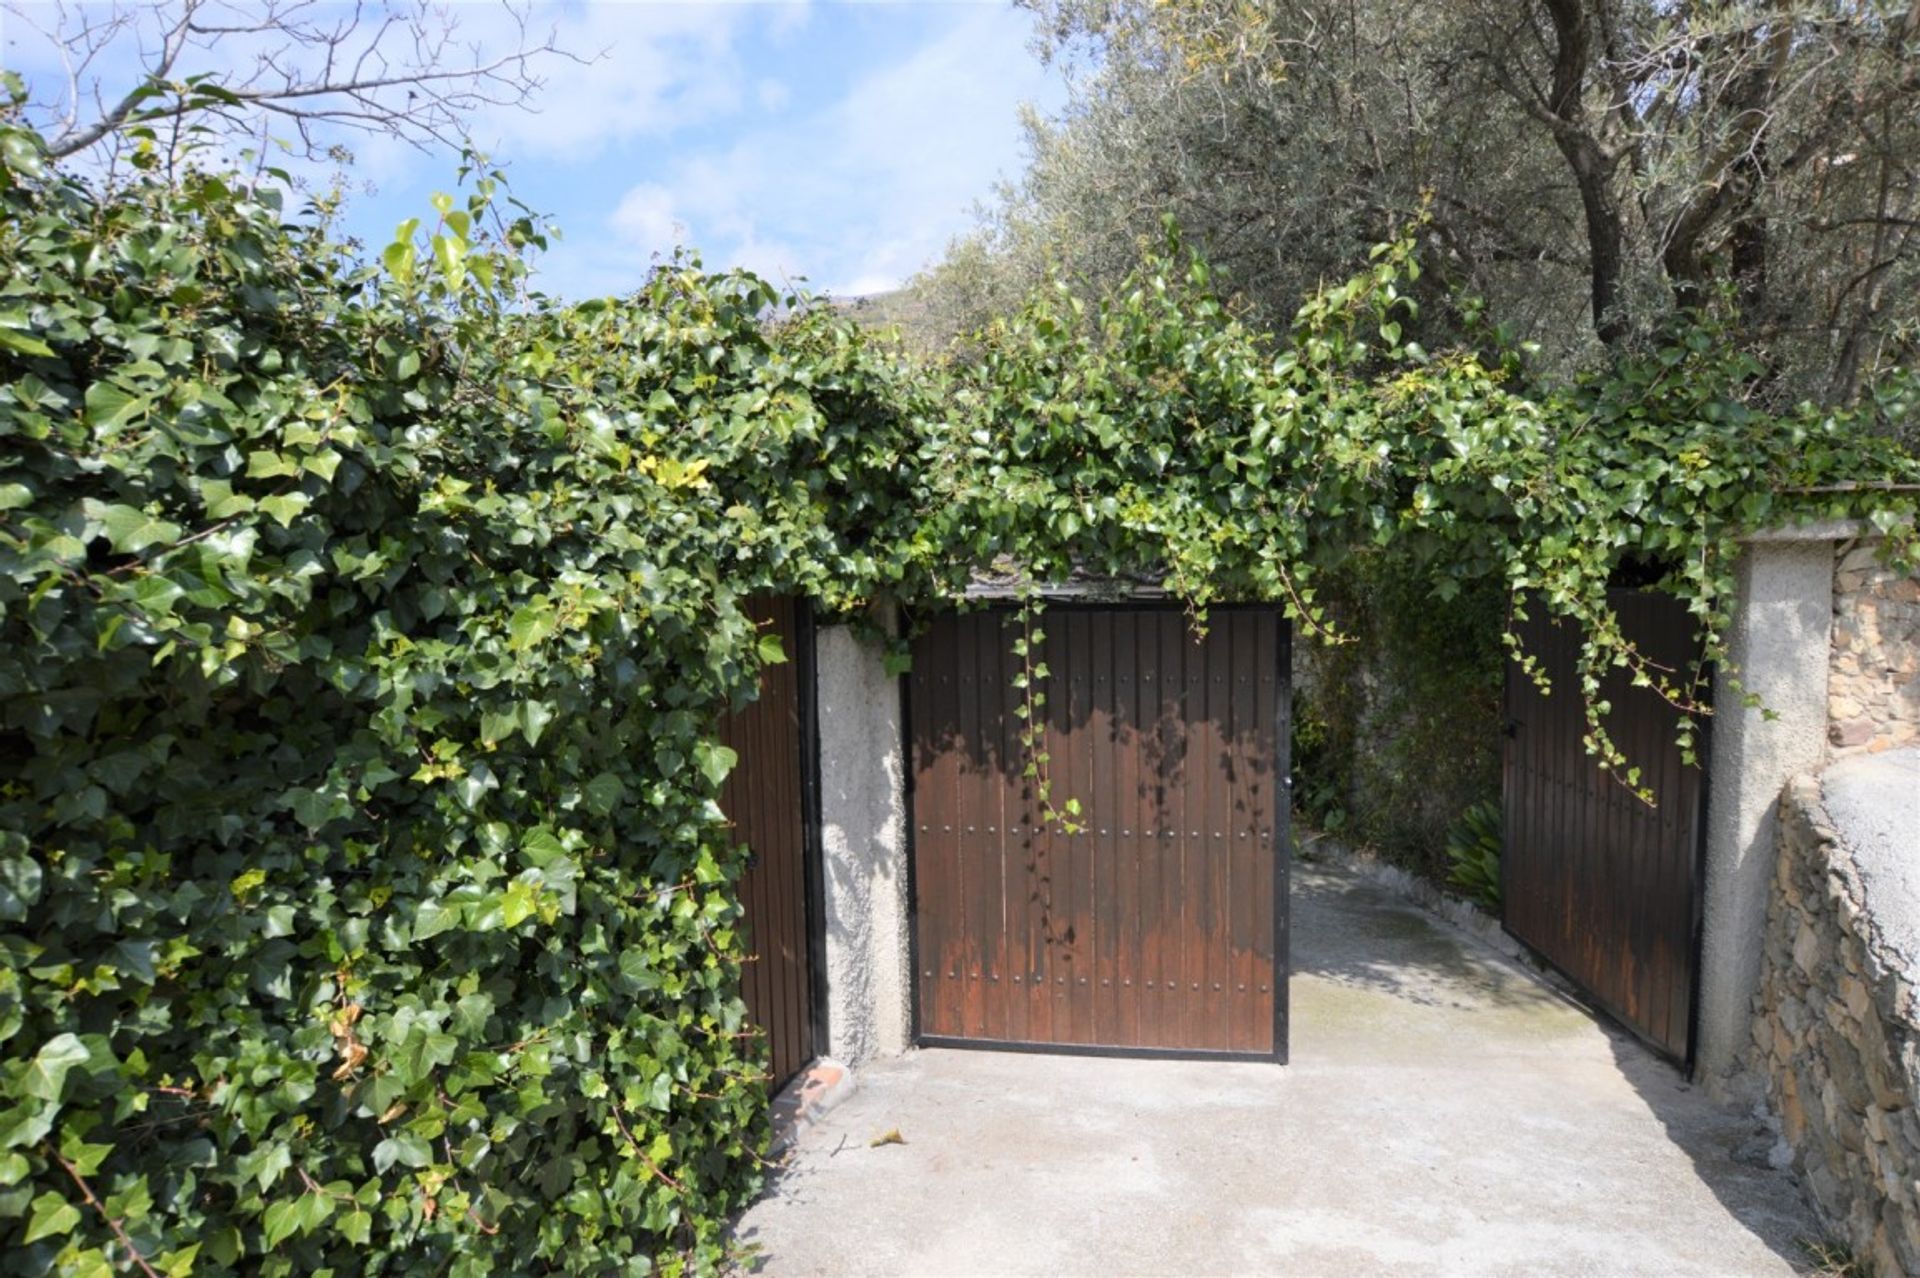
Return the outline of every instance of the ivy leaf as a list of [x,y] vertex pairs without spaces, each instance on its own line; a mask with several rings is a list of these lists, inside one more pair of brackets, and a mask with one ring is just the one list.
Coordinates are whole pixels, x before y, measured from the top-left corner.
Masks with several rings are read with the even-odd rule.
[[64,1082],[72,1068],[89,1060],[91,1054],[75,1034],[62,1033],[46,1040],[22,1077],[21,1088],[27,1095],[50,1101],[59,1101]]
[[412,1131],[398,1131],[378,1143],[373,1150],[372,1159],[376,1172],[384,1173],[396,1163],[414,1169],[426,1167],[432,1162],[431,1148],[425,1139]]
[[419,904],[414,915],[412,933],[415,940],[428,939],[459,925],[461,912],[455,908],[450,908],[438,901],[426,900]]
[[340,1218],[337,1227],[342,1237],[355,1246],[364,1247],[368,1245],[371,1237],[372,1216],[366,1211],[356,1208]]
[[140,509],[128,505],[88,502],[88,515],[98,523],[114,550],[124,553],[135,553],[157,543],[174,541],[182,533],[179,525],[149,515]]
[[612,772],[601,772],[593,777],[584,788],[583,793],[588,809],[597,815],[608,815],[619,804],[625,792],[625,783]]
[[112,431],[147,409],[149,400],[106,382],[96,382],[88,387],[84,399],[88,424],[97,429]]
[[258,508],[273,518],[283,527],[290,526],[311,501],[306,493],[297,491],[272,496],[258,500]]
[[33,1200],[26,1231],[22,1238],[23,1244],[30,1244],[48,1237],[64,1235],[70,1232],[81,1222],[81,1212],[60,1194],[50,1191],[40,1195]]
[[543,603],[525,605],[515,611],[509,622],[510,647],[517,651],[524,651],[537,645],[553,633],[556,623],[551,607]]
[[300,1199],[276,1201],[267,1205],[261,1219],[267,1248],[273,1248],[290,1236],[304,1222]]
[[21,354],[32,356],[53,357],[56,353],[38,338],[10,327],[0,326],[0,347],[4,347]]
[[695,746],[695,758],[697,766],[710,785],[718,787],[732,771],[738,762],[738,753],[725,745],[702,741]]
[[0,921],[21,921],[26,919],[32,906],[39,901],[43,882],[43,872],[38,862],[28,856],[0,856]]
[[527,700],[521,702],[517,709],[518,720],[522,732],[529,745],[537,745],[546,728],[554,720],[555,712],[552,706],[541,701]]
[[537,894],[531,885],[516,881],[508,886],[503,895],[501,906],[503,925],[508,928],[516,927],[534,914],[537,907]]

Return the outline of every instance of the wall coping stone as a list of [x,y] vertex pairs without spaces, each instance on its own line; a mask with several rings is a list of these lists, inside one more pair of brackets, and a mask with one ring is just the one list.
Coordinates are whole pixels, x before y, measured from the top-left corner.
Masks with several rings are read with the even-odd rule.
[[1832,830],[1849,854],[1864,897],[1872,902],[1867,917],[1881,949],[1880,956],[1892,973],[1913,982],[1920,971],[1920,748],[1908,747],[1874,755],[1851,756],[1831,764],[1820,776],[1821,801]]
[[1828,519],[1788,525],[1779,525],[1754,531],[1739,538],[1743,543],[1781,543],[1847,540],[1863,536],[1874,535],[1876,531],[1868,521],[1853,519]]

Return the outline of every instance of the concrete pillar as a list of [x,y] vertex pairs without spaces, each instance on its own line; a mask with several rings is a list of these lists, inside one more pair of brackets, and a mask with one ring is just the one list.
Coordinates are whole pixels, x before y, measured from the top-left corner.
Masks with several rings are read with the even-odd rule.
[[1753,997],[1757,993],[1769,895],[1775,868],[1776,803],[1789,778],[1818,769],[1825,760],[1835,537],[1849,535],[1852,526],[1812,525],[1759,534],[1747,542],[1738,570],[1738,590],[1729,638],[1730,659],[1747,693],[1757,694],[1762,707],[1746,708],[1722,671],[1715,690],[1705,857],[1703,930],[1696,1046],[1696,1076],[1721,1096],[1744,1097],[1743,1061],[1750,1036]]
[[911,1043],[908,868],[905,787],[905,753],[899,680],[887,673],[883,645],[860,638],[846,626],[821,626],[815,638],[825,920],[828,1053],[851,1068],[875,1056],[903,1052]]

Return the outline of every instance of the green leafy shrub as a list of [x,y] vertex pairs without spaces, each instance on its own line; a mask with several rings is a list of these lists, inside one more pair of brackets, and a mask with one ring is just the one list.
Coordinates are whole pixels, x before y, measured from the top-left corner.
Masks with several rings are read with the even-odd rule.
[[1348,813],[1345,803],[1348,790],[1343,784],[1336,744],[1345,739],[1339,723],[1322,711],[1323,700],[1295,684],[1290,715],[1290,767],[1294,779],[1293,798],[1295,810],[1312,826],[1329,834],[1342,834],[1348,826]]
[[1344,819],[1346,833],[1401,866],[1435,880],[1444,880],[1446,832],[1463,809],[1498,792],[1500,781],[1500,710],[1506,655],[1501,639],[1505,621],[1506,595],[1498,578],[1478,577],[1455,583],[1451,599],[1437,597],[1431,568],[1423,570],[1402,557],[1370,552],[1323,576],[1319,600],[1350,643],[1303,646],[1294,663],[1302,686],[1295,707],[1313,721],[1310,749],[1295,756],[1296,796],[1308,822],[1324,822],[1323,811]]
[[754,280],[670,262],[629,302],[556,308],[524,292],[520,251],[539,237],[485,176],[364,268],[264,192],[199,172],[101,195],[41,167],[32,136],[8,131],[0,191],[0,1046],[0,1245],[11,1273],[117,1273],[138,1256],[162,1273],[635,1273],[715,1260],[722,1221],[754,1191],[766,1120],[762,1057],[738,998],[737,869],[714,796],[733,759],[711,739],[716,715],[757,686],[758,637],[738,605],[748,592],[780,589],[848,608],[910,577],[913,388],[845,322]]
[[1502,811],[1498,802],[1487,801],[1475,804],[1464,812],[1447,835],[1446,850],[1449,867],[1447,881],[1478,905],[1497,913],[1501,906],[1501,883],[1500,864],[1504,844]]

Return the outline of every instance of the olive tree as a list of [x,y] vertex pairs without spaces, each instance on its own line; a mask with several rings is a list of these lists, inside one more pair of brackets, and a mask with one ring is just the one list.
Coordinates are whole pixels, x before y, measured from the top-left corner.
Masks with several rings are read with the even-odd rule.
[[1481,315],[1450,305],[1459,285],[1566,371],[1649,339],[1679,311],[1724,307],[1736,339],[1763,357],[1756,393],[1848,403],[1915,354],[1920,252],[1920,6],[1909,0],[1737,0],[1685,7],[1652,0],[1167,0],[1033,0],[1041,51],[1068,68],[1073,88],[1060,116],[1030,122],[1032,163],[991,205],[979,231],[918,285],[935,320],[960,328],[1044,269],[1113,280],[1169,213],[1228,267],[1249,305],[1277,322],[1320,280],[1339,277],[1370,243],[1424,207],[1428,221],[1422,249],[1432,282],[1424,330],[1451,341],[1473,336]]

